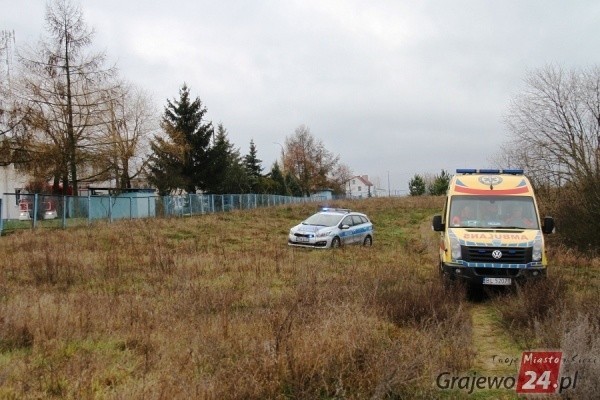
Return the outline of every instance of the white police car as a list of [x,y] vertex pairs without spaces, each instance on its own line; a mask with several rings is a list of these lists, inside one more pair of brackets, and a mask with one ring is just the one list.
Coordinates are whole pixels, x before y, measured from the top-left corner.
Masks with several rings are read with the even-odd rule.
[[347,209],[323,208],[321,211],[313,215],[298,225],[294,226],[290,231],[288,237],[288,245],[293,246],[325,248],[331,247],[334,248],[342,245],[359,244],[367,246],[371,246],[373,241],[373,225],[369,219],[365,214],[351,211]]

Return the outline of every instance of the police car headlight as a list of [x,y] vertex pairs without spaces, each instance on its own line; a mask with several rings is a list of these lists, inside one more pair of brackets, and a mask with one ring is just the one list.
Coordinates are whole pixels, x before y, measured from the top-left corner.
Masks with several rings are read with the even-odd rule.
[[457,238],[453,237],[450,238],[451,255],[453,260],[462,259],[462,255],[461,248],[460,244]]
[[537,235],[533,245],[532,258],[533,261],[541,261],[542,257],[542,250],[543,246],[542,239],[541,235]]
[[316,233],[316,237],[325,237],[331,235],[332,231],[325,231],[323,232],[318,232]]

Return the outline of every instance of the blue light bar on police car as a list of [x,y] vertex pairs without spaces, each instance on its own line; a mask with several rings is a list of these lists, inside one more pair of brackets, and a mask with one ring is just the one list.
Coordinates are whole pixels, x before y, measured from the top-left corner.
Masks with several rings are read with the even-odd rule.
[[321,207],[320,210],[321,211],[341,212],[343,212],[347,213],[351,211],[350,209],[339,208],[331,207]]

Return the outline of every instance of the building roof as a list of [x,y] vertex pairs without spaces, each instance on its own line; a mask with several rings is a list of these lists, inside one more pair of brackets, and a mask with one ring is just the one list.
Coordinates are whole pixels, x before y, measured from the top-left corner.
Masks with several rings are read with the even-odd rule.
[[349,179],[357,179],[361,181],[365,186],[374,186],[372,182],[369,181],[368,176],[369,175],[364,175],[360,176],[358,175],[351,178]]

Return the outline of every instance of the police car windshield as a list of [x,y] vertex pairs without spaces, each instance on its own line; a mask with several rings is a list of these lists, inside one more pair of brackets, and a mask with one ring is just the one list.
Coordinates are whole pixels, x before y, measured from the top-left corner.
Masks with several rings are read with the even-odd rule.
[[344,215],[336,214],[318,213],[313,215],[304,221],[303,224],[307,225],[322,226],[333,226],[337,225],[340,221]]
[[527,196],[453,196],[450,208],[450,218],[449,222],[451,227],[473,227],[539,229],[538,219],[534,203],[532,198]]

